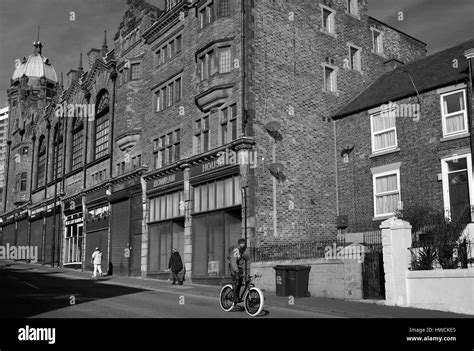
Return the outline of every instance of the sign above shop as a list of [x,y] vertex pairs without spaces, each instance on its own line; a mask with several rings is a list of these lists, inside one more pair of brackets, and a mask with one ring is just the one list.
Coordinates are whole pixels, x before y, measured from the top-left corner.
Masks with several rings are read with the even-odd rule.
[[147,184],[147,190],[151,190],[157,188],[159,188],[165,186],[185,180],[184,179],[183,170],[180,170],[173,173],[154,179],[148,181]]
[[132,179],[131,179],[115,184],[112,185],[112,193],[120,191],[140,184],[140,177],[136,177]]

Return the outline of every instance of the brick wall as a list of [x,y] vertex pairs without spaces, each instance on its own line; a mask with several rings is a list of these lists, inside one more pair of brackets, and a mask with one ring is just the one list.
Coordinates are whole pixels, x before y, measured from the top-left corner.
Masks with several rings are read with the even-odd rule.
[[[368,20],[366,0],[359,2],[360,20],[346,13],[345,1],[332,1],[330,5],[336,12],[335,36],[321,32],[321,9],[318,1],[264,1],[255,2],[254,16],[255,38],[255,57],[254,88],[256,114],[254,124],[254,130],[259,156],[259,165],[256,171],[257,183],[256,189],[258,222],[256,226],[258,241],[284,241],[306,239],[326,240],[334,238],[336,233],[335,173],[333,125],[329,117],[340,107],[386,70],[382,63],[388,58],[372,53],[372,36],[370,28],[373,21]],[[272,120],[280,122],[282,140],[276,143],[275,161],[285,164],[286,181],[276,185],[278,236],[274,235],[272,215],[273,207],[272,177],[267,168],[272,161],[272,150],[273,140],[265,130],[265,124]],[[425,54],[424,45],[391,30],[386,53],[407,61]],[[329,57],[337,71],[338,93],[323,92],[323,64]],[[349,43],[361,48],[361,71],[344,68],[344,59],[348,59]]]
[[[442,182],[438,180],[437,176],[441,171],[441,158],[457,153],[461,150],[469,148],[469,137],[441,142],[443,136],[440,106],[440,98],[436,90],[421,95],[421,113],[418,123],[409,117],[402,117],[396,118],[396,123],[399,152],[374,157],[370,157],[371,153],[371,136],[370,117],[367,111],[346,117],[336,122],[337,130],[337,150],[341,151],[347,142],[355,145],[354,151],[349,155],[349,163],[344,163],[342,157],[338,156],[339,201],[340,214],[349,216],[349,226],[346,232],[364,231],[378,228],[382,220],[373,221],[374,214],[372,174],[370,168],[400,162],[401,199],[404,207],[416,204],[431,206],[443,210]],[[419,101],[414,97],[396,102],[402,104],[414,104]]]

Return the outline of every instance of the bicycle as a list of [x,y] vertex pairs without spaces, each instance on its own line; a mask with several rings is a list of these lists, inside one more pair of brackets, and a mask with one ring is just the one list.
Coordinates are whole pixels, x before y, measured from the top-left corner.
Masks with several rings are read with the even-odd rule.
[[[246,279],[245,283],[240,292],[239,301],[244,303],[244,307],[248,315],[252,316],[256,316],[260,314],[263,308],[264,304],[264,296],[261,290],[254,285],[254,281],[258,276],[257,274]],[[230,311],[234,308],[236,304],[234,301],[234,290],[232,284],[227,284],[221,289],[220,294],[220,305],[222,309],[226,312]]]

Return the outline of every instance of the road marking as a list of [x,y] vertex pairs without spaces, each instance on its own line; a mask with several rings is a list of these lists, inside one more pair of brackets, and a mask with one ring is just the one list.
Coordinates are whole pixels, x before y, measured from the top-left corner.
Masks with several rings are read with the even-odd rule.
[[33,288],[38,289],[39,289],[39,288],[27,282],[23,281],[23,283]]
[[12,276],[9,275],[8,277],[16,280],[19,280],[19,278]]

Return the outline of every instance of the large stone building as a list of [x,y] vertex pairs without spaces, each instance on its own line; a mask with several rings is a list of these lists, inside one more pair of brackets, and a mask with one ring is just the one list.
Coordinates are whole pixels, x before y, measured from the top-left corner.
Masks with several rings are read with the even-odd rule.
[[[165,10],[161,10],[141,0],[128,0],[128,8],[114,38],[114,49],[108,50],[106,37],[101,49],[91,49],[87,54],[88,68],[80,66],[67,74],[67,86],[63,88],[37,42],[34,53],[14,75],[9,93],[10,107],[16,100],[23,110],[31,109],[33,113],[11,112],[8,183],[20,172],[27,172],[26,191],[8,191],[3,226],[3,242],[29,242],[42,247],[43,263],[56,263],[89,269],[89,257],[94,247],[101,247],[109,267],[115,274],[165,277],[170,252],[175,246],[183,255],[188,275],[195,281],[218,281],[228,274],[226,263],[227,249],[241,237],[247,237],[250,247],[271,247],[301,241],[333,240],[337,233],[335,124],[330,117],[353,96],[389,69],[425,56],[425,44],[368,16],[367,1],[279,1],[261,0],[253,2],[223,0],[193,1],[167,1]],[[44,75],[38,80],[28,70],[28,61],[41,59]],[[32,151],[18,165],[14,164],[14,153],[26,146]],[[22,94],[29,89],[34,94]]]

